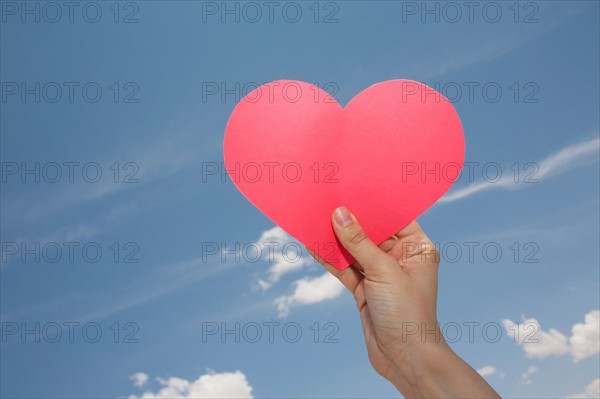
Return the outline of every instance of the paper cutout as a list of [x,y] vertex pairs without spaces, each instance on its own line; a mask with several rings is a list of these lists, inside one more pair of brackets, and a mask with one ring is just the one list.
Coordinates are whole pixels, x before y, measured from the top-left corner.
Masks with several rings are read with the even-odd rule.
[[343,269],[355,261],[338,241],[331,224],[331,212],[343,204],[357,217],[369,237],[377,244],[393,235],[419,216],[448,190],[459,174],[464,162],[464,136],[459,118],[452,104],[438,92],[420,83],[407,80],[392,80],[375,84],[357,95],[344,108],[324,90],[302,81],[280,80],[261,86],[244,97],[233,110],[227,125],[224,141],[225,166],[233,182],[247,199],[284,230],[339,269]]

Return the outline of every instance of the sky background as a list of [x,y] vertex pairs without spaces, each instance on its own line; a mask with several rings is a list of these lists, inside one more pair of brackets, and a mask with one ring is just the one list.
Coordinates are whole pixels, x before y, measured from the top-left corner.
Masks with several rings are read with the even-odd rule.
[[[425,3],[395,1],[277,2],[271,21],[263,2],[260,19],[243,3],[186,1],[76,2],[72,13],[41,2],[0,1],[1,159],[1,323],[0,393],[2,397],[81,397],[92,398],[145,396],[328,397],[399,397],[393,386],[376,374],[368,362],[354,300],[307,257],[295,263],[263,256],[255,263],[206,253],[207,242],[227,248],[270,240],[286,243],[290,239],[240,194],[230,180],[203,176],[203,167],[222,163],[222,142],[227,120],[244,85],[283,79],[303,80],[328,89],[342,105],[368,86],[389,79],[413,79],[439,89],[451,99],[464,125],[466,160],[475,166],[472,182],[463,175],[449,193],[418,219],[428,236],[447,251],[440,268],[439,323],[462,325],[462,337],[451,346],[505,397],[597,397],[599,388],[599,85],[599,2],[591,1],[478,2],[471,17],[464,2],[454,2],[462,16],[444,3],[426,2],[439,15],[424,13]],[[515,341],[510,325],[534,325],[538,344],[523,342],[528,330]],[[500,164],[503,178],[492,184],[481,166]],[[503,250],[497,262],[491,262],[480,249],[489,242]],[[239,343],[234,333],[221,337],[221,327],[233,329],[240,323]],[[302,329],[298,342],[293,343],[294,328],[282,335],[284,325]],[[479,323],[470,343],[466,323]],[[470,260],[465,244],[480,243]],[[257,325],[261,327],[262,339],[251,343]],[[52,183],[57,164],[61,165],[61,178]],[[537,183],[522,182],[531,170]],[[264,322],[275,327],[273,343]],[[215,325],[220,329],[216,335],[202,334]],[[205,89],[216,85],[220,92],[212,96]],[[70,162],[75,171],[71,183],[68,176]],[[62,96],[54,102],[57,86],[62,88]],[[235,91],[222,97],[221,86]],[[54,263],[56,246],[64,250]],[[521,173],[515,184],[515,162]],[[303,14],[293,23],[296,8]],[[70,260],[67,245],[75,246]],[[93,262],[98,246],[103,253]],[[469,99],[468,85],[476,87]],[[99,86],[102,96],[93,101]]]

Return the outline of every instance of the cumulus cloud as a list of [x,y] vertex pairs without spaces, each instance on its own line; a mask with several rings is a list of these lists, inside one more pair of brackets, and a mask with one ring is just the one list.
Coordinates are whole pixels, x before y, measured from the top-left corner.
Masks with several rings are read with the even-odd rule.
[[497,370],[496,368],[490,365],[485,366],[481,367],[483,368],[477,369],[477,371],[480,375],[484,377],[489,376],[496,374]]
[[556,329],[551,328],[547,331],[543,330],[539,322],[535,318],[525,319],[520,323],[516,323],[508,319],[503,320],[503,324],[509,336],[513,338],[516,343],[522,347],[527,357],[532,358],[544,359],[549,356],[560,356],[566,354],[570,354],[575,363],[600,353],[600,310],[594,310],[585,315],[585,319],[584,323],[577,323],[572,328],[572,335],[568,337]]
[[600,352],[600,310],[595,310],[587,314],[586,314],[584,323],[575,324],[572,329],[572,334],[569,340],[573,361],[578,362],[581,360],[594,355]]
[[142,372],[137,372],[129,377],[129,378],[133,383],[134,386],[141,388],[146,384],[149,378],[150,377],[146,374]]
[[284,275],[301,269],[304,265],[308,264],[303,256],[303,246],[295,241],[281,228],[277,226],[263,232],[257,242],[260,247],[262,252],[267,258],[271,265],[267,272],[267,279],[258,279],[258,284],[261,289],[266,290],[281,279]]
[[570,395],[566,399],[584,399],[593,398],[595,399],[600,398],[600,379],[596,379],[586,386],[584,392],[576,394]]
[[[568,146],[555,153],[550,155],[537,163],[538,167],[537,173],[530,178],[532,179],[542,180],[563,173],[572,168],[583,165],[590,161],[598,159],[598,151],[600,147],[600,138],[595,138],[590,140]],[[513,175],[509,173],[505,173],[501,179],[495,182],[482,181],[471,184],[466,187],[453,190],[444,195],[438,202],[451,202],[465,198],[482,191],[497,189],[509,189],[519,187],[531,187],[531,184],[516,182]]]
[[298,306],[312,304],[336,298],[343,292],[343,285],[335,277],[328,273],[326,273],[320,276],[312,278],[308,277],[298,280],[294,284],[294,292],[290,295],[277,298],[275,302],[278,308],[279,313],[279,317],[283,318],[288,316],[291,308]]
[[502,322],[507,332],[517,344],[523,347],[527,357],[542,359],[554,355],[562,355],[569,352],[568,340],[566,336],[557,330],[552,328],[547,331],[542,330],[540,323],[536,319],[530,318],[518,323],[508,319],[503,320]]
[[[245,375],[240,371],[217,373],[211,370],[208,374],[202,375],[194,381],[189,381],[185,379],[174,377],[166,379],[157,378],[158,382],[161,386],[157,392],[146,391],[140,396],[131,395],[128,399],[168,399],[181,398],[198,399],[229,398],[252,399],[252,388],[248,382]],[[147,377],[144,373],[136,373],[141,374]]]
[[529,366],[526,371],[522,373],[521,377],[522,379],[521,380],[524,385],[531,385],[533,382],[531,378],[530,379],[531,376],[539,371],[539,368],[535,366]]

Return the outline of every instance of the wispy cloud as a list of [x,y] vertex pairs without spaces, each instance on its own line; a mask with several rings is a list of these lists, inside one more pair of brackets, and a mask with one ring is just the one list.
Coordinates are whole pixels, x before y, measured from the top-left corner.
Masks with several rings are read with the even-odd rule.
[[424,80],[443,75],[450,72],[475,65],[489,63],[501,58],[539,38],[561,25],[566,19],[581,12],[581,8],[571,8],[567,10],[558,10],[556,18],[546,14],[544,24],[526,24],[526,28],[520,30],[514,25],[509,29],[498,32],[494,36],[490,35],[473,37],[465,36],[458,49],[451,46],[446,46],[435,53],[437,57],[426,64],[414,64],[410,74]]
[[[177,290],[190,284],[198,282],[231,270],[237,265],[233,264],[220,264],[217,265],[207,264],[201,257],[199,258],[175,263],[158,268],[159,272],[156,274],[143,280],[138,281],[135,285],[130,285],[125,287],[120,291],[110,296],[118,298],[107,305],[105,305],[93,312],[86,312],[85,317],[79,318],[83,321],[100,320],[121,312],[144,304]],[[166,275],[160,271],[168,270],[170,274]]]
[[[541,33],[536,32],[520,36],[514,35],[508,39],[506,36],[489,39],[478,45],[468,46],[463,46],[463,51],[459,52],[455,52],[449,50],[445,57],[438,57],[437,63],[431,64],[421,68],[414,66],[415,72],[413,76],[418,76],[422,79],[429,79],[440,76],[452,71],[473,65],[487,63],[491,62],[508,54],[517,48],[527,43],[540,36]],[[464,52],[464,47],[468,49]]]
[[[138,206],[133,202],[128,203],[119,204],[112,208],[102,211],[96,211],[92,216],[86,216],[86,220],[81,220],[76,223],[65,224],[47,233],[44,233],[37,230],[27,230],[14,237],[7,238],[4,242],[22,243],[29,243],[29,245],[34,245],[39,242],[41,246],[51,243],[58,243],[61,245],[68,242],[76,242],[80,243],[84,240],[88,240],[109,230],[111,224],[134,212],[144,208],[144,206]],[[19,257],[18,253],[7,257],[6,262],[3,256],[0,267],[5,267],[15,261]]]
[[77,319],[81,322],[98,321],[119,313],[153,301],[186,286],[205,280],[230,271],[235,268],[236,264],[208,264],[201,257],[175,262],[157,268],[154,273],[146,273],[138,279],[128,284],[112,288],[110,292],[104,291],[100,293],[89,292],[72,294],[31,306],[26,306],[9,309],[3,309],[2,320],[18,320],[43,314],[47,316],[65,312],[69,313],[65,317]]
[[[534,177],[539,181],[555,177],[572,169],[589,163],[598,161],[598,153],[600,149],[600,138],[596,138],[568,146],[557,152],[550,155],[537,163],[539,169]],[[513,175],[505,174],[501,179],[495,182],[482,181],[471,184],[466,187],[453,190],[448,193],[439,200],[438,203],[449,203],[469,197],[480,192],[501,189],[513,189],[518,188],[531,187],[532,183],[515,182]]]
[[[182,137],[172,137],[167,141],[162,140],[145,146],[128,153],[116,154],[111,154],[111,159],[99,160],[95,161],[100,165],[102,176],[97,182],[88,182],[80,178],[72,183],[66,181],[53,184],[38,184],[27,186],[28,190],[19,194],[3,193],[2,205],[3,223],[3,234],[13,226],[37,225],[41,219],[57,215],[66,210],[70,211],[76,208],[111,196],[121,192],[134,190],[153,181],[170,176],[197,163],[202,158],[197,155],[196,145],[192,145],[190,138]],[[107,169],[117,160],[121,160],[121,169],[125,163],[131,162],[131,167],[122,172],[116,183],[113,171]],[[123,182],[125,175],[138,182]],[[80,162],[81,166],[87,162]]]
[[41,239],[40,242],[65,242],[78,241],[90,238],[100,233],[100,230],[96,227],[85,224],[76,224],[78,225],[62,227]]

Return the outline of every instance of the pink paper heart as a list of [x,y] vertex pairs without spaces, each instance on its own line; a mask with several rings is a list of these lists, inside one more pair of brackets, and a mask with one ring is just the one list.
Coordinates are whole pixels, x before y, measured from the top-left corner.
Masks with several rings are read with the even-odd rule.
[[357,95],[344,108],[326,92],[313,85],[299,81],[280,80],[261,86],[242,99],[233,110],[227,125],[224,141],[225,166],[233,182],[246,198],[284,230],[339,269],[344,269],[355,260],[339,243],[331,225],[331,213],[337,206],[344,205],[355,215],[370,238],[378,245],[403,228],[433,204],[448,190],[459,174],[464,161],[464,136],[459,118],[452,104],[438,92],[420,83],[407,80],[392,80],[375,84]]

